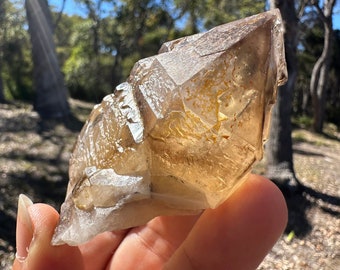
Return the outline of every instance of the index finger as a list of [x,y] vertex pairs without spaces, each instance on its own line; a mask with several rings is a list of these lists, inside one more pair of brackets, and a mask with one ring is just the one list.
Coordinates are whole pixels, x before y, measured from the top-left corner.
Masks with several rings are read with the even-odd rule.
[[258,266],[277,240],[285,228],[287,221],[287,209],[284,198],[281,192],[271,181],[260,176],[251,175],[228,200],[216,209],[209,209],[204,212],[193,228],[187,238],[166,265],[167,269],[243,269],[254,269]]

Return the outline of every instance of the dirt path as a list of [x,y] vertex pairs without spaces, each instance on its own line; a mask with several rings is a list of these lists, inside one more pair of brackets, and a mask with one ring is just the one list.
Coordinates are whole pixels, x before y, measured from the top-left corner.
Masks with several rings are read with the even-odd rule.
[[312,133],[302,129],[298,129],[293,132],[294,144],[294,162],[296,173],[301,183],[305,186],[305,190],[302,195],[296,195],[287,199],[287,203],[289,210],[289,222],[285,233],[258,269],[297,269],[334,270],[339,269],[340,263],[340,140],[339,133],[333,133],[331,137],[318,135]]
[[[294,159],[297,176],[306,188],[302,195],[295,195],[286,199],[289,207],[289,221],[286,231],[258,269],[336,269],[340,264],[340,134],[333,131],[332,136],[319,136],[302,129],[294,130]],[[50,204],[58,209],[64,197],[67,181],[67,172],[69,155],[78,131],[66,128],[61,125],[54,125],[54,129],[42,131],[38,121],[38,117],[28,105],[0,105],[0,269],[9,269],[15,253],[15,225],[17,197],[21,193],[25,193],[36,202],[42,202]],[[87,104],[73,101],[72,106],[78,117],[84,119],[91,107]]]

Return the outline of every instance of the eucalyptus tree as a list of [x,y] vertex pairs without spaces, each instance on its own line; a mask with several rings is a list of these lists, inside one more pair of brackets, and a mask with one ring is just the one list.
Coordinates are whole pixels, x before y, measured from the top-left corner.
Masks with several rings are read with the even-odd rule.
[[333,36],[333,28],[332,21],[333,11],[336,1],[337,0],[324,0],[322,6],[320,5],[320,1],[315,1],[313,0],[309,3],[316,9],[323,24],[324,30],[324,41],[323,50],[319,58],[315,64],[311,75],[310,88],[312,98],[313,110],[313,127],[314,131],[321,133],[323,129],[325,111],[326,99],[327,81],[329,77],[329,73],[331,61],[332,48]]
[[297,31],[298,27],[298,21],[295,8],[295,0],[270,0],[270,8],[280,8],[284,26],[284,34],[285,50],[288,73],[288,79],[287,83],[279,88],[277,101],[273,108],[270,132],[270,138],[266,145],[266,159],[267,163],[266,174],[269,178],[284,185],[294,191],[299,184],[295,174],[293,163],[293,156],[291,132],[292,132],[291,119],[292,101],[292,97],[297,74],[297,58],[296,54],[298,41],[298,35]]
[[69,97],[65,86],[63,77],[59,67],[53,35],[53,28],[52,19],[47,0],[26,0],[25,5],[32,46],[33,68],[33,73],[34,85],[36,92],[36,97],[34,105],[34,108],[39,114],[42,119],[47,118],[64,118],[70,114],[70,110],[67,98]]

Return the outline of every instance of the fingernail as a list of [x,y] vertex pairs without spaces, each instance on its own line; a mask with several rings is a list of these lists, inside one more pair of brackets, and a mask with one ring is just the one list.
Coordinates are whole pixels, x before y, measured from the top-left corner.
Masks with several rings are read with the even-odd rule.
[[31,219],[28,210],[29,205],[30,206],[34,204],[25,194],[20,194],[18,201],[17,221],[16,234],[16,246],[17,248],[16,257],[20,262],[24,261],[28,254],[28,249],[30,245],[33,235],[33,227]]

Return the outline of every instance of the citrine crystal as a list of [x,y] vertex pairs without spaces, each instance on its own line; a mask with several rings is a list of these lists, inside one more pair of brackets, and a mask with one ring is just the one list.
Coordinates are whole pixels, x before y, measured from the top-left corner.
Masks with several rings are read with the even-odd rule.
[[158,55],[141,60],[136,63],[127,81],[117,86],[113,94],[106,96],[100,105],[95,106],[80,134],[71,157],[69,173],[70,178],[66,198],[61,210],[61,218],[52,241],[53,245],[65,243],[74,245],[84,242],[103,231],[122,229],[144,224],[155,216],[166,215],[193,214],[207,208],[215,208],[224,201],[246,177],[255,161],[261,159],[263,154],[263,143],[267,139],[270,110],[276,98],[277,86],[286,81],[286,65],[284,55],[282,22],[279,11],[274,10],[216,27],[206,32],[168,42],[162,46]]

